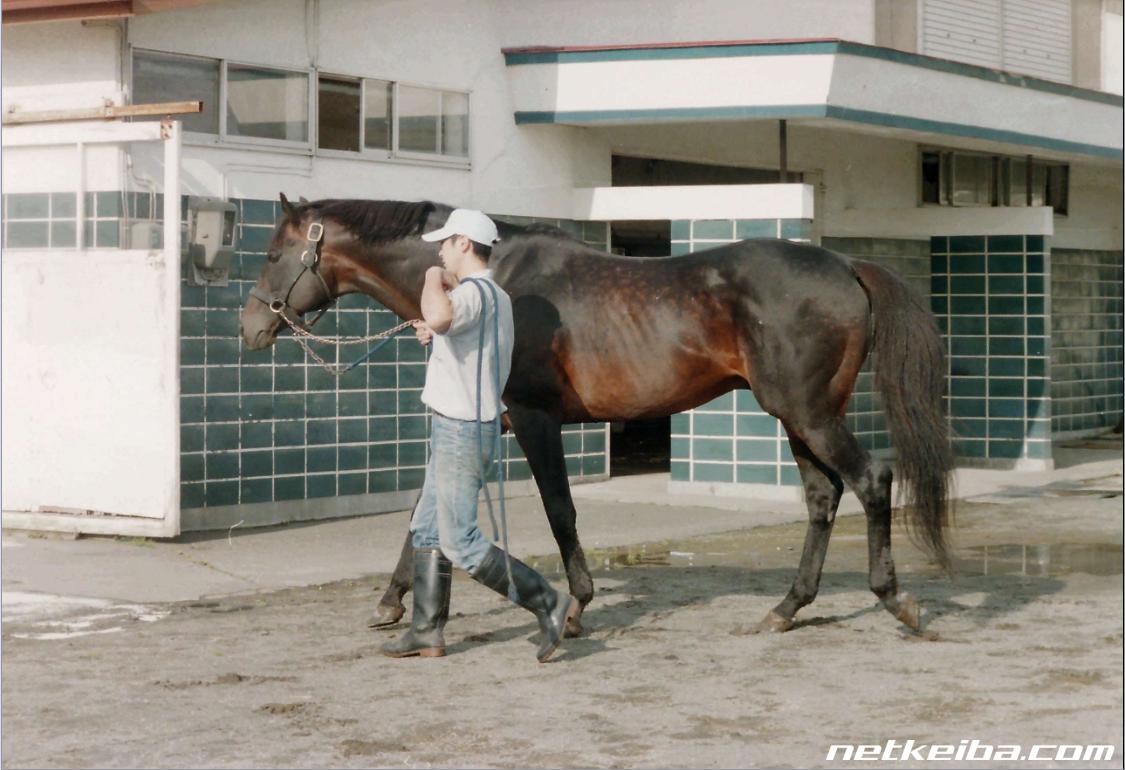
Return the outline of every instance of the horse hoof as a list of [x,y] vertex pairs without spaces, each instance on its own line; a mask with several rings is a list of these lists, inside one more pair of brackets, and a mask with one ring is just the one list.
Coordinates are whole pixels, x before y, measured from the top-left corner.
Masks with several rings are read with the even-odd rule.
[[904,593],[896,597],[897,606],[893,611],[894,616],[901,622],[915,632],[921,631],[921,607],[915,598],[909,594]]
[[750,634],[769,633],[782,633],[791,630],[794,626],[794,620],[786,618],[771,610],[758,624],[751,629]]
[[564,631],[564,638],[578,638],[585,632],[581,622],[581,614],[573,617],[567,618]]
[[373,629],[386,629],[395,625],[400,621],[405,612],[404,606],[394,606],[379,604],[374,613],[368,621],[367,626]]

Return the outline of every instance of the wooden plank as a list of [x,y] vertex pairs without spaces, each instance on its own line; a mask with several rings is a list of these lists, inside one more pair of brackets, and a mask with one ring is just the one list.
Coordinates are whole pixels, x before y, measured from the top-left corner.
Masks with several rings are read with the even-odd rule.
[[198,113],[202,111],[202,101],[184,101],[180,102],[155,103],[137,105],[111,106],[88,109],[38,111],[21,113],[17,112],[5,114],[3,118],[3,125],[20,125],[24,124],[94,120],[110,120],[128,117],[173,115]]
[[82,2],[68,2],[4,2],[2,20],[5,25],[11,24],[82,19],[105,18],[117,18],[131,16],[134,12],[132,0],[86,0]]

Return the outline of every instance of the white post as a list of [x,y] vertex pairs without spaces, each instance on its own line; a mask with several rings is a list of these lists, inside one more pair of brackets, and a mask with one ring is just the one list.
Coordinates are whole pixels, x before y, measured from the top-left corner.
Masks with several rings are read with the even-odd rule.
[[[172,435],[178,436],[180,429],[180,356],[179,352],[181,292],[180,197],[181,122],[166,120],[162,123],[161,134],[164,141],[164,207],[163,255],[165,263],[166,296],[173,316],[172,327],[174,331],[172,342],[175,352],[169,359],[166,382],[175,383],[175,403],[170,415]],[[170,500],[164,525],[169,535],[174,536],[180,534],[180,468],[178,448],[171,456],[167,471],[170,487]]]
[[76,152],[76,211],[75,215],[76,225],[76,233],[75,248],[79,251],[85,250],[86,246],[84,239],[85,199],[85,145],[80,141],[75,144]]

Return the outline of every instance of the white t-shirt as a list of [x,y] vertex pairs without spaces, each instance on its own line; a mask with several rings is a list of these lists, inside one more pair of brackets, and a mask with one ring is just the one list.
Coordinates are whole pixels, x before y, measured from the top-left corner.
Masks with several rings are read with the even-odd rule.
[[[434,335],[421,400],[435,411],[447,417],[462,420],[477,420],[477,366],[480,324],[482,320],[481,293],[477,286],[466,280],[447,294],[453,306],[452,326],[444,333]],[[494,312],[492,294],[488,286],[483,286],[487,308],[485,315],[484,356],[481,378],[481,419],[486,422],[495,419],[497,398],[495,383],[495,358],[496,342],[493,322]],[[496,289],[499,317],[499,354],[501,394],[510,374],[514,335],[511,299],[492,279],[492,271],[484,270],[466,277],[487,281]]]

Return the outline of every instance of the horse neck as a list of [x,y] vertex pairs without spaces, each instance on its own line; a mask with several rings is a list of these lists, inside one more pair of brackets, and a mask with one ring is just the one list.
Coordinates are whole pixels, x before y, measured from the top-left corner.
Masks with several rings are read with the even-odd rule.
[[362,249],[351,259],[357,275],[353,279],[357,290],[367,294],[402,318],[412,319],[420,317],[420,301],[425,272],[430,267],[439,263],[432,251],[426,248],[419,238],[409,238]]

